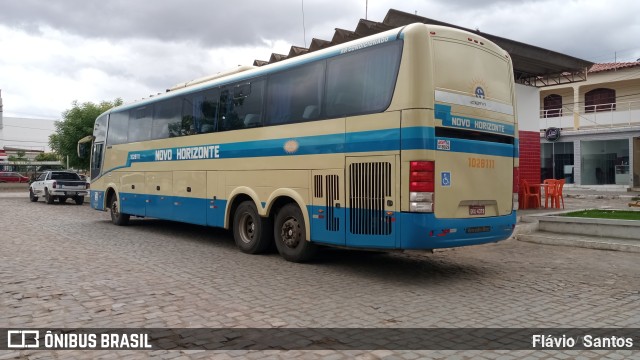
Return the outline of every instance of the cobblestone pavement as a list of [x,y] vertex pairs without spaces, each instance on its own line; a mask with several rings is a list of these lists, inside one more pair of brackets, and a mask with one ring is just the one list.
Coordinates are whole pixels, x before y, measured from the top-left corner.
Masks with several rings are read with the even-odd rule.
[[[284,261],[276,254],[257,256],[243,254],[236,250],[232,237],[222,230],[155,220],[133,220],[131,226],[119,227],[110,224],[108,214],[91,210],[88,205],[30,203],[25,195],[19,197],[0,193],[0,327],[36,328],[203,327],[549,327],[640,327],[640,265],[638,254],[533,244],[510,240],[495,244],[438,252],[434,254],[412,253],[392,253],[382,254],[341,250],[325,250],[313,264],[295,264]],[[150,356],[161,358],[261,358],[360,359],[475,358],[500,359],[525,358],[626,358],[640,355],[629,351],[318,351],[275,351],[155,351],[151,352],[133,351],[38,351],[0,352],[0,359],[29,358],[144,358]]]

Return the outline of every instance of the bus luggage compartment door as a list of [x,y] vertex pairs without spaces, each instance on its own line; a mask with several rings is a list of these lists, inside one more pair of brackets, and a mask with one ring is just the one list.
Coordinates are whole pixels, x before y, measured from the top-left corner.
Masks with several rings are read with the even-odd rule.
[[373,248],[397,248],[397,227],[395,221],[397,206],[397,195],[396,180],[400,176],[396,167],[397,159],[393,156],[348,157],[346,164],[347,186],[347,213],[346,246]]

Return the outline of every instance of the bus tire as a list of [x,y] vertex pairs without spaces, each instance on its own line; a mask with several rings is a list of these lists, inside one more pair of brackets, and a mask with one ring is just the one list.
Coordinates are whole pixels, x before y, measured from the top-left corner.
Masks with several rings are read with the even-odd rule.
[[255,205],[252,201],[244,201],[239,205],[234,214],[233,231],[235,243],[242,252],[250,254],[257,254],[265,252],[269,247],[273,240],[272,236],[271,223],[268,219],[260,217]]
[[130,218],[130,214],[124,214],[120,212],[118,206],[117,196],[115,193],[111,196],[109,206],[112,223],[119,226],[123,226],[128,224]]
[[45,188],[45,199],[47,204],[53,204],[55,199],[56,198],[49,193],[47,188]]
[[76,196],[74,199],[75,203],[78,205],[82,205],[84,202],[84,197],[82,196]]
[[276,215],[274,230],[275,243],[278,251],[285,260],[293,262],[305,262],[311,259],[315,254],[317,250],[317,246],[306,239],[306,229],[303,214],[297,205],[290,203],[281,208]]

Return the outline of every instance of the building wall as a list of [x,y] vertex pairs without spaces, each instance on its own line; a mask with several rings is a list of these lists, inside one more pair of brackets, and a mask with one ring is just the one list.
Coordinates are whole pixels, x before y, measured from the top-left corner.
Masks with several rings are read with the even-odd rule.
[[[542,110],[540,117],[540,129],[551,127],[561,128],[561,137],[557,143],[572,143],[575,184],[590,186],[596,184],[636,187],[640,186],[640,133],[640,71],[640,62],[629,67],[614,69],[612,64],[602,64],[612,66],[610,70],[589,73],[587,81],[547,87],[540,90],[540,110],[544,108],[543,98],[550,94],[562,95],[562,117],[545,118]],[[585,93],[596,88],[606,88],[615,90],[616,104],[615,111],[585,112]],[[597,180],[599,171],[605,173],[605,182]],[[543,150],[550,147],[545,139],[541,138]],[[619,172],[618,169],[628,167],[628,173]],[[548,154],[546,160],[541,162],[543,166],[549,163]],[[555,178],[559,177],[556,167]],[[549,172],[545,167],[543,173]],[[604,143],[605,148],[599,148]]]
[[540,110],[539,89],[537,88],[516,84],[516,95],[519,136],[520,172],[520,178],[530,183],[540,183],[540,170],[541,166],[540,153],[539,108]]
[[48,143],[50,135],[55,132],[54,121],[43,119],[21,118],[4,116],[3,121],[3,125],[0,131],[0,148],[8,147],[15,148],[20,148],[28,150],[37,150],[49,152],[50,150]]

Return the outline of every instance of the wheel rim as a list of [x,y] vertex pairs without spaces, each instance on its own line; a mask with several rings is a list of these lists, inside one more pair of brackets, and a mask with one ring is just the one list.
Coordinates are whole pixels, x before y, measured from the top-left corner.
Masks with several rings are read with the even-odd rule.
[[253,217],[250,214],[246,213],[241,216],[239,223],[239,232],[240,238],[242,242],[247,244],[252,242],[256,234],[256,225]]
[[283,242],[287,247],[291,248],[295,248],[299,243],[302,237],[300,223],[294,218],[288,218],[283,224],[281,228],[281,237]]

